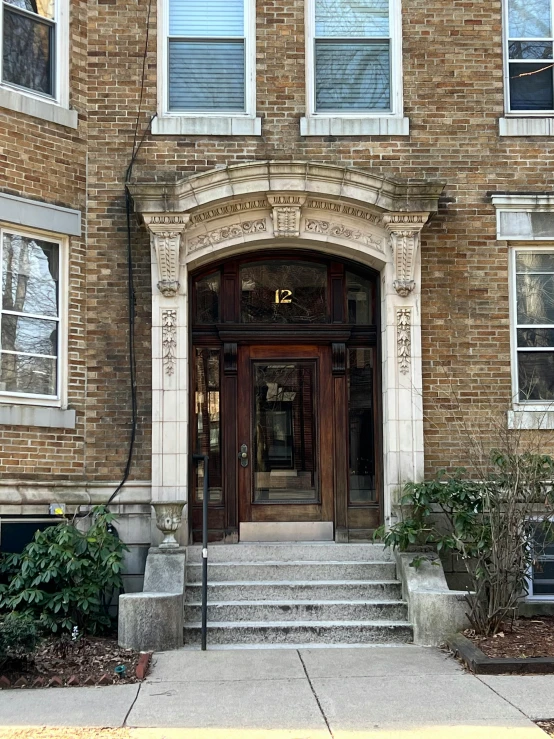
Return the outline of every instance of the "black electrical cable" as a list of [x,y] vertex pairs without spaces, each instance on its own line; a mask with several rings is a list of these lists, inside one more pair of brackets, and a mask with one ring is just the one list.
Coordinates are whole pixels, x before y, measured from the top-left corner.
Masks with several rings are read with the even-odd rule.
[[138,425],[138,410],[136,372],[135,332],[135,312],[136,298],[134,286],[134,271],[132,253],[132,239],[131,216],[132,211],[131,196],[128,186],[131,179],[134,165],[142,144],[150,130],[152,121],[156,115],[152,115],[138,145],[137,141],[144,91],[150,27],[152,0],[149,0],[147,11],[145,43],[142,61],[141,80],[139,103],[135,125],[131,158],[125,173],[125,199],[126,221],[127,251],[128,303],[129,351],[129,363],[131,398],[131,432],[125,469],[121,480],[104,507],[108,507],[124,486],[128,479],[132,465]]

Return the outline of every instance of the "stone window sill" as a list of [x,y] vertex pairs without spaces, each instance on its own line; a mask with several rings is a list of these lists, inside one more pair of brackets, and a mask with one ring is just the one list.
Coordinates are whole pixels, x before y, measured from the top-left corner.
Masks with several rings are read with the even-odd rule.
[[300,132],[302,136],[357,136],[361,135],[398,136],[408,136],[410,131],[409,118],[403,117],[402,118],[389,116],[360,118],[356,117],[336,117],[308,116],[300,119]]
[[516,410],[508,411],[508,429],[514,429],[539,430],[554,430],[554,410],[527,410],[520,409]]
[[554,136],[554,117],[507,117],[499,119],[499,136]]
[[231,136],[261,136],[261,118],[255,118],[224,116],[219,117],[211,116],[156,116],[152,122],[152,135],[208,135]]
[[78,114],[76,110],[72,110],[61,106],[54,102],[33,97],[14,90],[4,88],[0,88],[0,107],[74,129],[78,128]]
[[21,426],[74,429],[76,426],[76,415],[75,410],[68,410],[52,407],[24,405],[14,405],[0,404],[0,425]]

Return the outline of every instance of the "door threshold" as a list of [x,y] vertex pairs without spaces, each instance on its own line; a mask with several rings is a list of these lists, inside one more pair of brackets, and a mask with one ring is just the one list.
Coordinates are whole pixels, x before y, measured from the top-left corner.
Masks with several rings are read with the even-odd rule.
[[239,541],[244,542],[295,542],[334,541],[334,523],[329,522],[240,522]]

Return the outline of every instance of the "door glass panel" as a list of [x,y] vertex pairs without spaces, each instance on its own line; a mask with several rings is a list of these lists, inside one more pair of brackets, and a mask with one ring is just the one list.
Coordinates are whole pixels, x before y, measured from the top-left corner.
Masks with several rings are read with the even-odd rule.
[[240,270],[241,308],[241,322],[276,323],[317,323],[328,322],[327,297],[327,269],[326,265],[294,261],[274,261],[270,262],[257,262],[243,265]]
[[[222,493],[221,436],[220,421],[220,349],[206,348],[195,348],[195,375],[196,379],[195,396],[196,437],[195,452],[204,455],[209,454],[209,503],[221,503],[223,498]],[[203,497],[204,471],[202,462],[194,467],[194,485],[196,502],[201,502]]]
[[357,325],[370,325],[374,323],[373,310],[373,282],[368,279],[347,271],[346,276],[347,299],[348,313],[347,323]]
[[317,501],[316,449],[315,380],[316,362],[254,363],[254,405],[252,462],[254,482],[253,501],[257,503],[312,503]]
[[364,504],[376,502],[374,426],[373,384],[374,370],[374,348],[350,348],[348,352],[348,403],[349,425],[349,477],[350,487],[349,500],[350,504]]
[[219,322],[220,318],[219,306],[220,288],[220,273],[216,272],[195,281],[196,300],[196,307],[195,324],[211,324]]

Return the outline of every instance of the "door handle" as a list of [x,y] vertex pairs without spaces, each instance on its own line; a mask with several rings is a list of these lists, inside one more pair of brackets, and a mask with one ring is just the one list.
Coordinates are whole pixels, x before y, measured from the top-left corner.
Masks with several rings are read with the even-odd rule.
[[246,444],[242,444],[238,457],[240,461],[242,467],[247,467],[249,462],[248,457],[248,448]]

